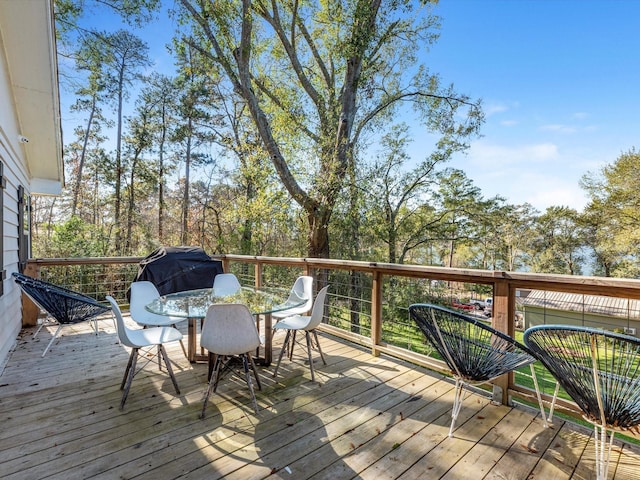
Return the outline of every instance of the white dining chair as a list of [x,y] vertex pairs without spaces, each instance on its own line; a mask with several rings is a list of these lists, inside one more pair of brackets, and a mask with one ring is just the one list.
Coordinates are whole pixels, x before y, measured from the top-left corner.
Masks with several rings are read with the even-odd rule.
[[[158,299],[160,295],[155,285],[149,281],[137,281],[131,283],[130,290],[131,295],[130,302],[130,316],[136,323],[144,327],[157,326],[170,326],[176,328],[177,323],[182,322],[188,319],[180,317],[161,315],[148,311],[145,307],[154,300]],[[188,358],[186,349],[182,340],[180,342],[184,355]]]
[[214,278],[213,285],[214,295],[219,296],[227,296],[235,294],[241,287],[241,285],[238,279],[234,274],[230,273],[223,273],[221,274],[217,274]]
[[[136,374],[157,356],[160,369],[163,360],[173,384],[176,392],[179,396],[180,391],[165,349],[163,344],[181,340],[182,336],[181,332],[175,328],[167,326],[157,327],[152,327],[136,330],[126,327],[120,308],[112,296],[106,297],[112,307],[112,311],[116,321],[116,326],[119,339],[122,345],[132,348],[120,388],[123,392],[120,409],[124,408],[133,379]],[[146,360],[145,364],[136,371],[138,356]],[[153,353],[157,346],[157,354]]]
[[131,317],[135,322],[144,327],[155,326],[171,326],[175,327],[176,324],[185,320],[185,318],[161,315],[148,311],[145,307],[154,300],[158,299],[160,295],[155,285],[149,281],[137,281],[131,283],[130,290],[131,295],[130,300],[130,313]]
[[261,343],[253,317],[247,306],[242,304],[214,304],[208,308],[201,335],[200,344],[209,352],[209,362],[208,383],[204,399],[200,418],[204,418],[209,396],[216,391],[219,381],[223,372],[233,367],[231,362],[234,357],[240,357],[242,361],[244,377],[250,392],[255,412],[259,412],[249,368],[252,370],[259,390],[261,390],[261,384],[250,352],[257,349]]
[[306,299],[305,303],[301,305],[291,307],[284,310],[272,313],[272,317],[276,319],[282,319],[289,316],[306,314],[311,310],[313,303],[313,277],[309,276],[299,276],[294,283],[291,289],[287,300],[284,305],[289,304],[297,305],[301,299]]
[[314,369],[312,355],[312,348],[315,346],[319,352],[324,365],[326,365],[326,361],[322,352],[319,342],[316,329],[321,322],[323,317],[327,293],[329,286],[325,286],[318,293],[313,303],[311,315],[296,315],[287,317],[279,321],[274,325],[273,329],[285,329],[287,332],[273,375],[275,378],[284,354],[287,350],[291,361],[293,354],[293,348],[295,341],[295,333],[300,330],[305,332],[306,342],[306,346],[312,381],[315,381]]

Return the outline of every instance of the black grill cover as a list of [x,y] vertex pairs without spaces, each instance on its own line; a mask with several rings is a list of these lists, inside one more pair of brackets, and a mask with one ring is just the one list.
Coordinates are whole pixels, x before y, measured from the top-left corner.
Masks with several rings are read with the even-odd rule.
[[135,281],[150,281],[155,285],[161,295],[188,290],[212,287],[214,277],[219,273],[223,273],[222,262],[211,258],[201,247],[195,247],[180,246],[176,247],[160,247],[142,260],[139,264],[139,269]]

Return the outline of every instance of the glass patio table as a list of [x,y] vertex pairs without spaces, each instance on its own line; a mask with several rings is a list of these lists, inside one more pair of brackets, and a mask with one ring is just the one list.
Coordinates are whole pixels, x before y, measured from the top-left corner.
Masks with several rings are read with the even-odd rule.
[[208,357],[202,348],[197,353],[197,325],[203,323],[210,305],[224,303],[238,303],[246,305],[255,317],[258,329],[260,315],[264,316],[264,357],[260,358],[258,353],[257,361],[266,366],[270,365],[272,358],[272,313],[299,306],[305,303],[306,299],[297,297],[293,295],[289,298],[289,292],[283,289],[265,288],[241,287],[239,291],[232,295],[221,296],[216,294],[215,289],[209,288],[179,292],[164,295],[148,304],[145,308],[149,311],[156,314],[184,318],[188,320],[187,356],[190,362],[207,361]]

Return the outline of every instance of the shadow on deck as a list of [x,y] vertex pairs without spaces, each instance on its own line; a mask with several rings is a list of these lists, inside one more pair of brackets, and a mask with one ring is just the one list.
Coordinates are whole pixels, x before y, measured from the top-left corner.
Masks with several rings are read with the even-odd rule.
[[[96,336],[87,323],[68,328],[43,359],[40,355],[55,329],[43,329],[34,341],[33,329],[23,330],[0,376],[0,476],[4,479],[105,479],[126,478],[171,479],[175,478],[204,479],[376,479],[582,479],[595,478],[592,431],[556,418],[552,428],[544,429],[538,411],[523,406],[511,407],[491,404],[489,397],[473,393],[465,399],[454,438],[447,438],[454,384],[442,376],[393,358],[371,356],[366,350],[326,335],[320,337],[328,365],[317,364],[317,381],[312,383],[300,349],[292,362],[283,360],[277,380],[272,378],[273,367],[259,367],[263,389],[257,392],[260,414],[255,416],[246,387],[240,378],[225,377],[217,394],[212,394],[205,419],[198,419],[208,366],[187,362],[178,343],[168,347],[182,394],[177,397],[167,373],[150,364],[134,381],[124,412],[118,409],[121,393],[119,387],[129,351],[119,344],[110,320],[100,322],[101,333]],[[640,448],[618,441],[613,450],[609,478],[623,479],[639,478]],[[284,335],[279,333],[275,340],[277,354]]]

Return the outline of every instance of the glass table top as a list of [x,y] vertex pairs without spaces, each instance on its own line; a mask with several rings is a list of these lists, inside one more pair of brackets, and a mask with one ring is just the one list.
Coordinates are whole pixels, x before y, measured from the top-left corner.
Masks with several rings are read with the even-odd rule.
[[272,313],[303,305],[307,300],[294,294],[290,295],[288,290],[273,288],[264,288],[243,287],[233,295],[218,296],[213,288],[209,288],[179,292],[164,295],[146,305],[146,309],[152,313],[183,318],[204,318],[210,305],[218,303],[239,303],[247,305],[252,314],[265,314]]

